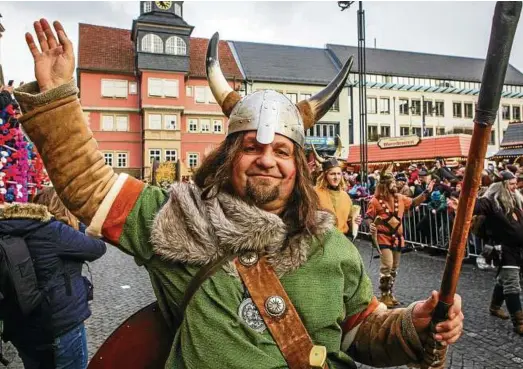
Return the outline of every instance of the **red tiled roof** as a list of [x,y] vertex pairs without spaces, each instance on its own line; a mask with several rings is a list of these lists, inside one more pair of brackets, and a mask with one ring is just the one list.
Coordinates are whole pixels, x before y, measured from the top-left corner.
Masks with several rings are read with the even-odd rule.
[[[204,77],[206,76],[205,63],[208,41],[208,39],[200,38],[191,38],[190,47],[190,74],[193,76]],[[242,75],[234,58],[228,43],[225,41],[219,41],[219,59],[221,68],[226,78],[233,79],[231,78],[243,79]]]
[[79,23],[79,30],[78,61],[78,69],[91,69],[105,71],[116,71],[130,73],[134,72],[135,69],[133,44],[130,30]]
[[[437,157],[450,158],[467,157],[472,136],[459,134],[460,135],[452,135],[429,138],[424,138],[417,146],[393,148],[381,149],[376,143],[368,144],[368,163],[387,162],[392,162],[424,160],[430,160]],[[347,163],[360,163],[360,145],[351,145],[349,151]]]

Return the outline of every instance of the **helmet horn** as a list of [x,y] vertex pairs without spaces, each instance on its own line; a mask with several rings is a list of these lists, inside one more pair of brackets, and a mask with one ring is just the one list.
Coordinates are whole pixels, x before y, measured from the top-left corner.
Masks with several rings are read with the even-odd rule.
[[310,98],[309,99],[300,101],[297,105],[298,110],[299,110],[303,120],[305,131],[311,127],[324,116],[334,103],[342,90],[349,75],[353,62],[353,56],[351,56],[344,65],[333,80],[322,90]]
[[242,98],[239,94],[231,88],[221,70],[218,55],[219,34],[217,31],[209,41],[206,57],[206,72],[209,85],[215,99],[222,109],[223,113],[228,117],[236,104]]
[[334,154],[334,157],[338,159],[341,155],[343,146],[342,145],[341,138],[338,134],[337,136],[337,148]]
[[325,161],[326,160],[322,158],[317,152],[315,148],[314,144],[311,144],[312,148],[315,158],[315,160],[321,164],[323,164]]

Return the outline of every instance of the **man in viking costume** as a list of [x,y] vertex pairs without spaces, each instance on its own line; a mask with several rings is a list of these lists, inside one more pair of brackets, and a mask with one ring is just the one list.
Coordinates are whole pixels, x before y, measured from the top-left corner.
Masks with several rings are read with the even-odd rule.
[[229,120],[228,134],[224,142],[206,158],[195,175],[195,185],[176,183],[169,193],[123,174],[117,175],[107,166],[84,119],[73,78],[74,66],[73,47],[59,22],[54,23],[58,40],[45,19],[34,23],[40,49],[29,32],[25,37],[35,61],[36,81],[23,86],[15,93],[25,112],[22,123],[27,133],[39,149],[54,185],[67,207],[89,226],[89,233],[103,236],[146,268],[166,322],[176,334],[165,368],[353,368],[354,360],[376,366],[389,366],[420,362],[426,353],[421,346],[429,336],[448,345],[458,339],[463,328],[460,297],[456,299],[448,319],[437,326],[437,333],[430,335],[429,323],[439,295],[434,291],[429,299],[395,311],[387,311],[373,298],[372,287],[357,250],[336,227],[332,214],[318,210],[318,199],[309,181],[307,162],[303,150],[304,132],[326,113],[344,86],[352,62],[351,58],[331,83],[316,95],[295,105],[282,94],[269,90],[255,92],[242,98],[229,85],[221,72],[218,59],[218,34],[210,40],[206,61],[209,85],[216,100]]
[[523,226],[523,196],[517,190],[517,177],[511,172],[506,170],[499,173],[499,178],[497,182],[492,184],[476,203],[474,214],[480,216],[485,216],[484,223],[495,244],[501,244],[501,263],[493,293],[489,311],[493,315],[503,319],[509,318],[501,308],[504,301],[511,316],[515,332],[523,336],[523,314],[520,296],[521,288],[520,284],[519,271],[522,264]]
[[[352,201],[349,196],[344,190],[346,186],[343,176],[341,166],[335,153],[334,157],[323,158],[318,154],[313,146],[312,146],[316,161],[321,164],[322,172],[318,178],[314,189],[319,199],[319,205],[321,209],[325,209],[331,211],[336,217],[336,226],[341,232],[347,235],[352,225],[352,212],[353,206]],[[354,220],[355,225],[361,224],[361,216],[358,215]]]
[[426,191],[413,199],[398,193],[396,181],[392,173],[386,165],[381,172],[379,178],[379,182],[375,194],[371,199],[367,209],[366,216],[369,220],[371,233],[377,233],[377,240],[380,251],[380,273],[379,286],[381,293],[380,301],[390,308],[400,305],[400,302],[393,296],[392,291],[397,276],[400,260],[401,252],[405,244],[402,221],[404,215],[412,206],[416,207],[427,199],[434,185],[432,181],[428,186]]

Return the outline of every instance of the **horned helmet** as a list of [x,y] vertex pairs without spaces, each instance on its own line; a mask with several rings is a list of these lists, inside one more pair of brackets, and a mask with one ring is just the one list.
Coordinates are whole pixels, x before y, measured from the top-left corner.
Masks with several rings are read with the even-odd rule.
[[320,156],[316,150],[314,144],[311,144],[315,159],[317,167],[321,167],[322,171],[325,172],[330,169],[336,167],[342,167],[341,162],[345,161],[345,159],[341,158],[342,146],[341,142],[341,138],[337,135],[338,142],[336,151],[333,156],[329,156],[325,157]]
[[333,80],[322,90],[313,96],[294,104],[284,95],[273,90],[260,90],[243,97],[229,85],[221,70],[218,55],[219,34],[215,33],[209,41],[206,58],[206,69],[208,82],[214,97],[224,113],[229,119],[227,136],[237,132],[248,131],[257,131],[256,140],[262,144],[271,144],[277,133],[290,139],[303,148],[305,141],[305,130],[309,129],[326,114],[336,100],[346,83],[353,61],[352,55],[347,61]]

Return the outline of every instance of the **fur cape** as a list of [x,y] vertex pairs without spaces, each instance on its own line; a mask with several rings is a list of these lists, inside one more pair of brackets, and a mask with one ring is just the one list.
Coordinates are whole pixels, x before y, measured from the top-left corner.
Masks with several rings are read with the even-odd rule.
[[[307,261],[313,237],[319,236],[335,227],[335,220],[332,214],[324,211],[317,211],[318,232],[314,235],[307,233],[295,235],[288,239],[286,226],[279,216],[262,210],[257,207],[249,205],[240,199],[225,193],[219,193],[216,197],[206,200],[201,200],[201,191],[196,185],[177,183],[172,186],[169,199],[156,216],[152,228],[151,240],[156,254],[167,260],[193,265],[204,265],[215,260],[226,253],[235,254],[251,251],[265,254],[279,276],[296,269]],[[223,268],[236,276],[234,265],[231,261]]]

